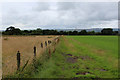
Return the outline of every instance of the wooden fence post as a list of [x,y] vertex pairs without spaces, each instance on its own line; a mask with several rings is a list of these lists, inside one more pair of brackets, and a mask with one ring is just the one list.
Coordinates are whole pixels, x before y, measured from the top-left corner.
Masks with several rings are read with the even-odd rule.
[[20,70],[20,52],[18,50],[17,55],[17,70]]
[[41,43],[41,47],[43,48],[43,43]]
[[48,43],[49,45],[49,41],[48,39]]
[[45,40],[45,44],[47,47],[47,42]]
[[48,44],[52,43],[50,42],[52,41],[48,40]]
[[34,57],[36,57],[36,46],[34,46]]

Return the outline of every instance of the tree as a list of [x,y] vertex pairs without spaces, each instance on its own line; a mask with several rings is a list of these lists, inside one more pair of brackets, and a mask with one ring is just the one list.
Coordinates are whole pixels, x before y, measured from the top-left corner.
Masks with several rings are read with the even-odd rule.
[[96,32],[95,35],[101,35],[101,32]]
[[50,33],[51,33],[49,29],[45,29],[47,30],[43,30],[43,35],[50,35]]
[[31,35],[42,35],[43,33],[43,31],[39,28],[35,29],[37,30],[32,30],[31,33]]
[[72,31],[68,31],[68,35],[72,35]]
[[109,28],[105,28],[101,30],[101,33],[104,35],[112,35],[113,33],[113,29]]
[[85,30],[81,30],[80,35],[87,35],[87,31]]
[[6,31],[12,31],[16,28],[12,26],[11,26],[7,28]]
[[115,35],[118,35],[118,31],[113,31],[114,36]]
[[90,31],[89,30],[88,35],[94,35],[95,33],[95,31]]
[[20,29],[19,28],[15,28],[13,32],[13,35],[21,35],[22,33]]
[[60,31],[60,35],[63,35],[64,31]]
[[78,35],[78,31],[73,31],[73,35]]
[[24,35],[29,35],[30,33],[31,32],[27,30],[23,30],[22,33]]
[[21,35],[22,33],[20,29],[18,28],[16,28],[12,26],[11,26],[9,27],[8,27],[4,33],[4,34],[9,35]]

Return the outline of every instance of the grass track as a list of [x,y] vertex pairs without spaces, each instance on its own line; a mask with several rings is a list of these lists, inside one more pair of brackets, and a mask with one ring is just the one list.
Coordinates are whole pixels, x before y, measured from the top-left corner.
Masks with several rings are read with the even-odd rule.
[[[96,77],[101,78],[117,78],[118,76],[118,53],[118,37],[116,36],[64,36],[66,37],[62,37],[60,42],[57,47],[56,51],[53,55],[52,53],[52,57],[43,63],[42,66],[38,66],[38,71],[35,73],[34,73],[33,77],[38,78],[72,78],[76,77],[89,78],[89,77],[96,78]],[[75,58],[77,59],[74,59]]]

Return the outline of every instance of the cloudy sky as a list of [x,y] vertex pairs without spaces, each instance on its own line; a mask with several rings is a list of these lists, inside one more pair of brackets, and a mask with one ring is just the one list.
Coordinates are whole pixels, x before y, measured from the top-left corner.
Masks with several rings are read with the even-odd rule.
[[118,26],[118,3],[116,2],[10,2],[6,2],[2,4],[2,11],[1,9],[2,15],[2,25],[1,23],[2,28],[0,29],[4,30],[8,27],[10,26],[14,26],[19,28],[22,29],[34,29],[38,28],[47,29],[77,29],[96,28],[109,28],[107,27],[113,28],[117,28]]

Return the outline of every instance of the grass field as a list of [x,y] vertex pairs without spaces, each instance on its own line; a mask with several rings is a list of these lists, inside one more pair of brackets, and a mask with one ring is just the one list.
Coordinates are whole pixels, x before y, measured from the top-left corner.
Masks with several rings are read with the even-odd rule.
[[42,64],[38,64],[37,69],[38,70],[34,72],[31,77],[38,78],[73,78],[77,77],[86,78],[118,78],[118,37],[116,36],[63,36],[65,37],[61,37],[60,41],[56,48],[56,52],[52,54],[52,56],[50,59],[46,60],[44,62],[38,61],[40,62],[37,62]]
[[[28,64],[30,64],[31,63],[34,56],[33,49],[34,46],[36,46],[37,50],[36,55],[37,57],[41,56],[41,55],[46,49],[45,45],[45,41],[51,40],[51,41],[57,36],[3,36],[2,39],[2,70],[3,74],[1,75],[5,76],[8,75],[12,75],[17,69],[17,61],[16,57],[17,57],[16,55],[18,50],[20,51],[21,55],[21,69],[27,61],[28,60],[29,60]],[[41,48],[41,43],[43,43],[43,48]]]
[[[36,63],[35,66],[36,66],[35,69],[31,68],[32,67],[27,68],[24,72],[10,76],[13,77],[38,78],[118,78],[118,37],[116,36],[61,36],[60,39],[59,43],[55,46],[56,48],[55,53],[52,53],[51,57],[50,58],[48,57],[49,49],[48,47],[45,52],[38,58]],[[31,55],[34,53],[30,53],[28,54],[27,47],[29,48],[36,44],[37,46],[38,41],[41,40],[40,37],[36,37],[32,38],[30,37],[26,37],[28,38],[24,38],[22,42],[19,43],[21,38],[8,38],[8,42],[9,41],[13,39],[19,40],[19,41],[17,42],[14,42],[14,44],[19,44],[21,49],[19,50],[26,52],[25,55]],[[9,56],[13,53],[15,54],[16,51],[14,52],[5,54],[5,51],[2,52],[4,52],[3,57],[5,60],[5,56],[8,54]],[[4,45],[3,48],[5,49],[5,43],[7,45],[7,42],[4,41]],[[21,44],[22,43],[24,43],[24,49],[23,46]],[[44,41],[46,39],[47,41],[47,38],[46,38],[42,40]],[[28,46],[25,48],[26,44],[27,45],[30,45]],[[11,48],[7,49],[10,50],[11,50]],[[16,50],[16,46],[15,48],[14,46],[15,50]],[[3,64],[3,68],[4,70],[4,66]],[[8,61],[11,60],[10,58]],[[3,62],[5,61],[4,59]],[[29,41],[29,44],[28,43]]]

